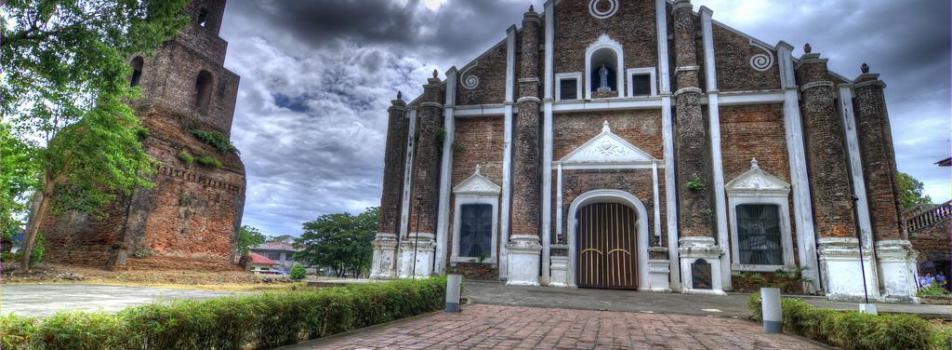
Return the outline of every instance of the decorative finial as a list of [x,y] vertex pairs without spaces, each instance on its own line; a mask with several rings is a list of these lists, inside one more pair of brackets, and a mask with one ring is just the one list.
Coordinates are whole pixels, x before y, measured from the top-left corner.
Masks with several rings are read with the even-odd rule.
[[751,163],[751,168],[754,168],[759,169],[759,162],[755,159],[757,158],[752,158]]
[[432,75],[434,79],[438,79],[438,73],[437,69],[434,69],[433,73],[432,74]]
[[870,70],[870,69],[869,65],[867,63],[863,63],[861,67],[861,70],[863,74],[868,74]]
[[475,171],[475,175],[481,176],[481,165],[477,164],[476,167]]
[[602,132],[611,132],[610,128],[609,123],[606,119],[603,123],[603,127]]
[[807,42],[804,46],[804,51],[807,55],[808,54],[812,53],[812,46],[808,43]]
[[398,90],[397,96],[397,100],[402,100],[402,91]]
[[535,12],[534,10],[534,6],[531,4],[530,3],[529,12]]

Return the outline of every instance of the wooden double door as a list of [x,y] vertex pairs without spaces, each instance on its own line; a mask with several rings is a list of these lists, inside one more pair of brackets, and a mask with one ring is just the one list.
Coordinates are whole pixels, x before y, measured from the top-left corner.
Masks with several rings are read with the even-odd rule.
[[585,206],[578,211],[578,238],[576,273],[578,287],[587,288],[622,289],[638,289],[637,264],[637,219],[635,211],[626,205],[614,203],[596,203]]

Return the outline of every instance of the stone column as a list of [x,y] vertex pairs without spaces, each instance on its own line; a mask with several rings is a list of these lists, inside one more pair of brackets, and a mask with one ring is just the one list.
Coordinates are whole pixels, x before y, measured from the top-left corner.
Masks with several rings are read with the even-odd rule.
[[879,78],[879,74],[870,74],[868,65],[863,64],[862,73],[855,81],[854,88],[855,92],[854,107],[865,182],[873,233],[876,241],[876,252],[885,292],[884,296],[887,300],[908,301],[915,297],[916,286],[915,279],[917,253],[913,250],[903,227],[900,199],[896,178],[897,170],[890,124],[885,102],[884,90],[886,86]]
[[406,142],[409,125],[406,115],[407,111],[406,103],[402,99],[402,93],[398,92],[397,99],[392,101],[392,106],[388,109],[389,117],[386,146],[383,185],[383,190],[381,198],[379,227],[374,244],[374,256],[371,274],[371,278],[385,279],[394,277],[396,237],[399,232],[401,211],[400,207],[405,168]]
[[[821,276],[827,295],[832,299],[854,299],[863,297],[864,290],[859,255],[855,216],[853,210],[851,186],[844,128],[837,113],[834,84],[830,79],[827,67],[827,59],[820,58],[820,54],[813,53],[808,43],[796,72],[802,97],[802,117],[804,121],[804,133],[809,182],[811,188],[816,231],[818,236]],[[864,259],[870,258],[867,251]],[[868,265],[865,271],[872,271]]]
[[438,73],[434,70],[433,75],[425,86],[418,112],[418,140],[413,169],[410,215],[408,219],[410,224],[407,237],[403,237],[400,243],[399,272],[400,277],[421,276],[428,276],[432,271],[435,244],[434,240],[437,221],[437,208],[439,193],[441,154],[446,132],[443,128],[442,82],[438,77]]
[[540,110],[541,100],[539,96],[539,31],[541,20],[531,7],[524,15],[521,42],[520,68],[518,108],[514,145],[512,190],[512,223],[510,241],[506,246],[509,254],[508,265],[508,284],[523,285],[538,285],[540,245],[540,158]]
[[[698,36],[695,17],[689,0],[677,0],[672,7],[676,69],[675,74],[676,87],[675,98],[677,127],[676,132],[676,167],[678,200],[680,205],[679,216],[680,231],[679,252],[681,263],[683,292],[723,294],[720,258],[723,252],[714,239],[713,206],[711,167],[711,151],[706,123],[701,108],[702,91],[699,84],[699,70],[697,54]],[[705,285],[695,284],[691,266],[696,263],[709,263],[710,276],[696,276],[706,281]]]

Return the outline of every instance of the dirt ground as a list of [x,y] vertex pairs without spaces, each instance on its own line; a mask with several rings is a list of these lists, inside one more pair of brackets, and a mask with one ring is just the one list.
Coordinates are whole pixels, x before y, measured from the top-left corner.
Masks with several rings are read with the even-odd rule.
[[303,283],[266,283],[251,273],[238,268],[228,271],[206,271],[163,269],[141,270],[122,270],[114,271],[98,268],[80,266],[53,264],[44,264],[33,268],[30,274],[24,275],[4,268],[1,283],[6,284],[69,283],[140,286],[148,286],[172,288],[234,291],[251,290],[291,289],[303,287]]

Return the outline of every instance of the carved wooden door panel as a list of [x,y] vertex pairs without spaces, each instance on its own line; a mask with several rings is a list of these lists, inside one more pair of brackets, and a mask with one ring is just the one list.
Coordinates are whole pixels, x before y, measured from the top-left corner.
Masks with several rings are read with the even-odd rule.
[[587,288],[628,289],[637,289],[637,271],[636,266],[637,256],[636,241],[637,235],[636,216],[634,210],[622,204],[610,203],[595,203],[582,208],[578,214],[578,239],[576,272],[578,287]]

